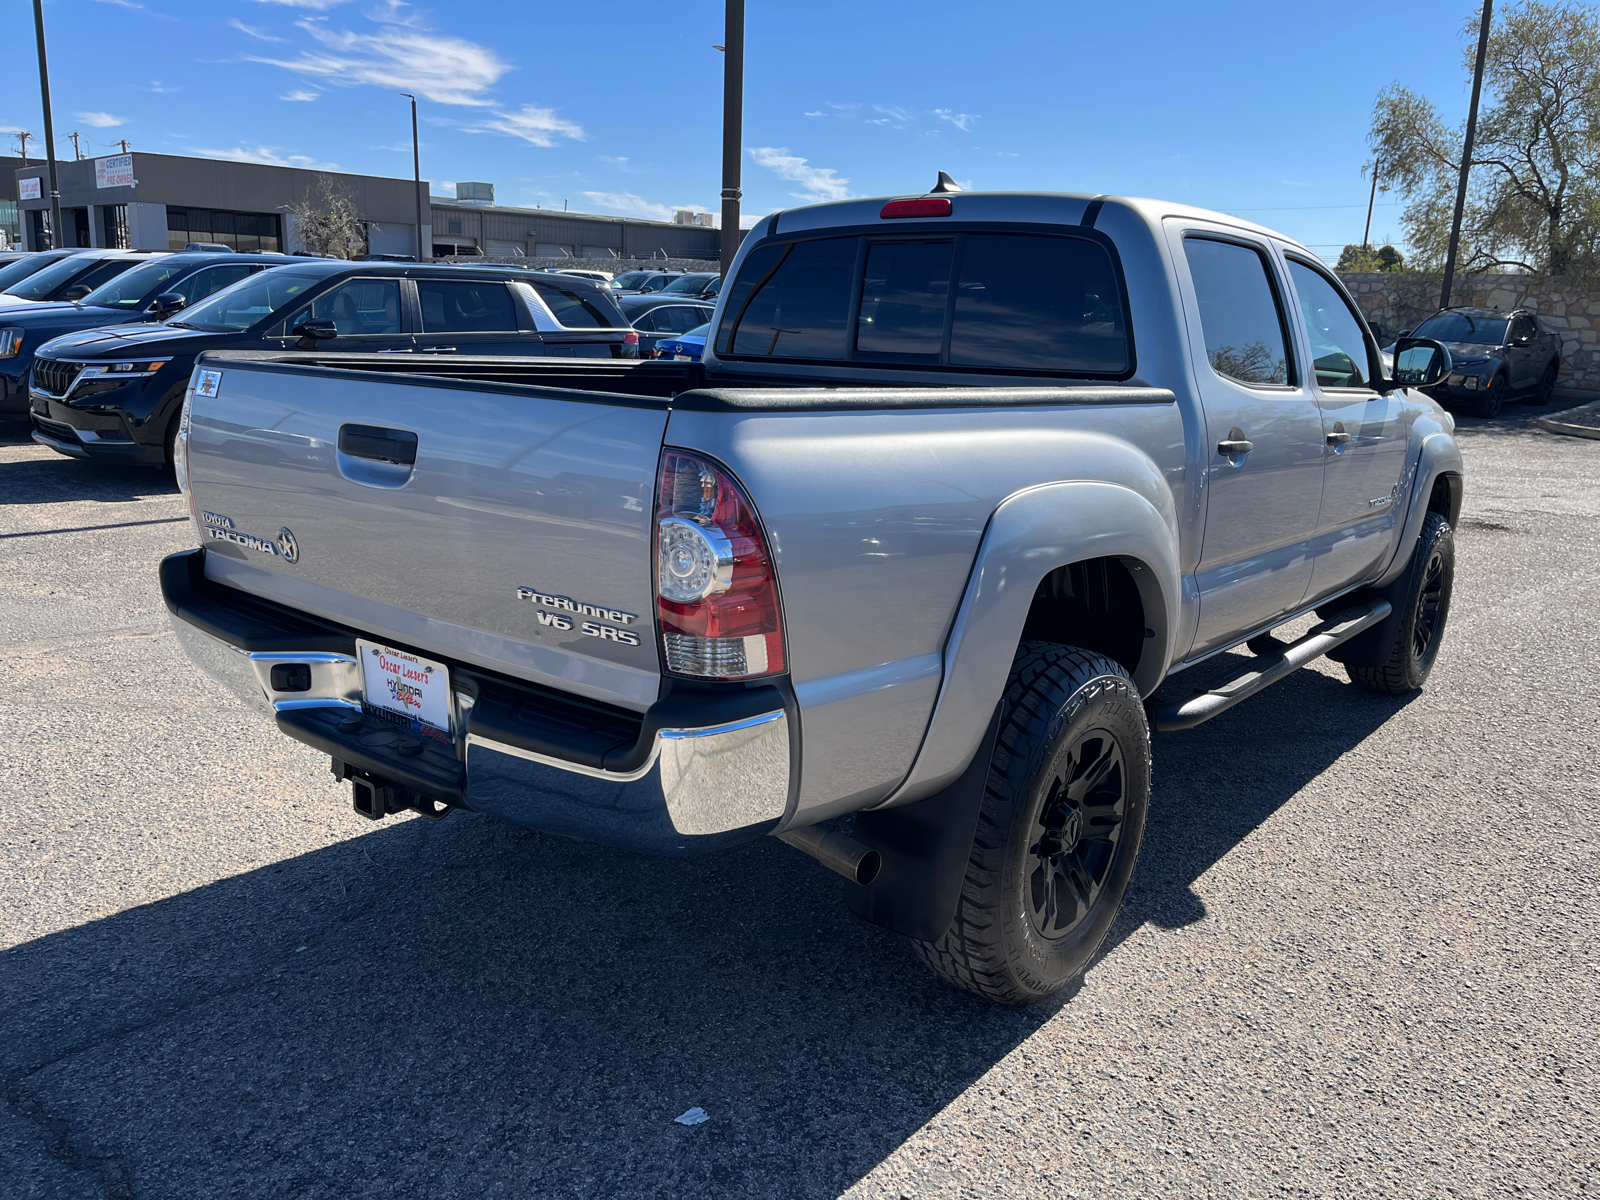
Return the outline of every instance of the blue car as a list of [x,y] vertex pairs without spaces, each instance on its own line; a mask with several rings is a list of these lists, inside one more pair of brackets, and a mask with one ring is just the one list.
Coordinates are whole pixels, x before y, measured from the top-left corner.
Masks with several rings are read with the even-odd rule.
[[679,335],[657,342],[653,350],[653,357],[661,359],[672,359],[694,361],[700,361],[710,329],[710,323],[708,322]]

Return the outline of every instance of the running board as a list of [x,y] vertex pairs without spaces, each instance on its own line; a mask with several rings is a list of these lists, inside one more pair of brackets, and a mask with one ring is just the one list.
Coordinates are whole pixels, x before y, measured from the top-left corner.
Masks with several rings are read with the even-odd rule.
[[1393,608],[1389,601],[1381,599],[1349,608],[1320,623],[1294,643],[1284,643],[1264,634],[1247,643],[1256,656],[1245,669],[1217,685],[1182,702],[1157,708],[1153,715],[1154,730],[1163,732],[1189,729],[1211,719],[1387,618]]

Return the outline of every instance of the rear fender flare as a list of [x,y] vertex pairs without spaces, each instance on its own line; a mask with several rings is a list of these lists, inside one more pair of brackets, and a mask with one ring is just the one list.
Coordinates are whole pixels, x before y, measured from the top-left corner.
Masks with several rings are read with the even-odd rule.
[[1125,560],[1140,591],[1148,631],[1134,683],[1146,695],[1158,685],[1171,659],[1180,595],[1177,523],[1170,492],[1164,485],[1151,488],[1149,496],[1122,485],[1099,482],[1060,482],[1031,487],[1007,498],[992,514],[943,653],[943,681],[923,743],[907,777],[880,808],[910,803],[940,791],[960,776],[977,751],[1003,692],[1032,601],[1040,582],[1057,567],[1094,558],[1115,557]]

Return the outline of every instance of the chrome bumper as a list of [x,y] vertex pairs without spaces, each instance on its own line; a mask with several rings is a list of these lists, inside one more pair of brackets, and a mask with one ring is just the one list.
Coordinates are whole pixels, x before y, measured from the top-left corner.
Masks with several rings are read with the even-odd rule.
[[[611,772],[536,753],[470,731],[470,699],[457,695],[453,720],[467,769],[466,806],[547,832],[648,852],[683,853],[765,834],[784,815],[790,798],[791,762],[788,716],[782,709],[708,727],[659,729],[644,765],[629,772]],[[312,707],[362,708],[359,663],[352,656],[326,653],[249,653],[173,615],[170,619],[181,646],[199,667],[263,716]],[[312,674],[310,690],[284,694],[271,688],[272,666],[281,663],[308,664]]]

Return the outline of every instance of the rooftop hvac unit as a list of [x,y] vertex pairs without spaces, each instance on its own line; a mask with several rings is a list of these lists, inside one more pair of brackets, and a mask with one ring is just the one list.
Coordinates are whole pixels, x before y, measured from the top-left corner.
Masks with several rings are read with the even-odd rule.
[[456,187],[456,198],[458,202],[489,205],[495,202],[494,184],[485,182],[457,182]]
[[713,228],[713,214],[686,209],[679,209],[674,212],[673,223],[679,225]]

